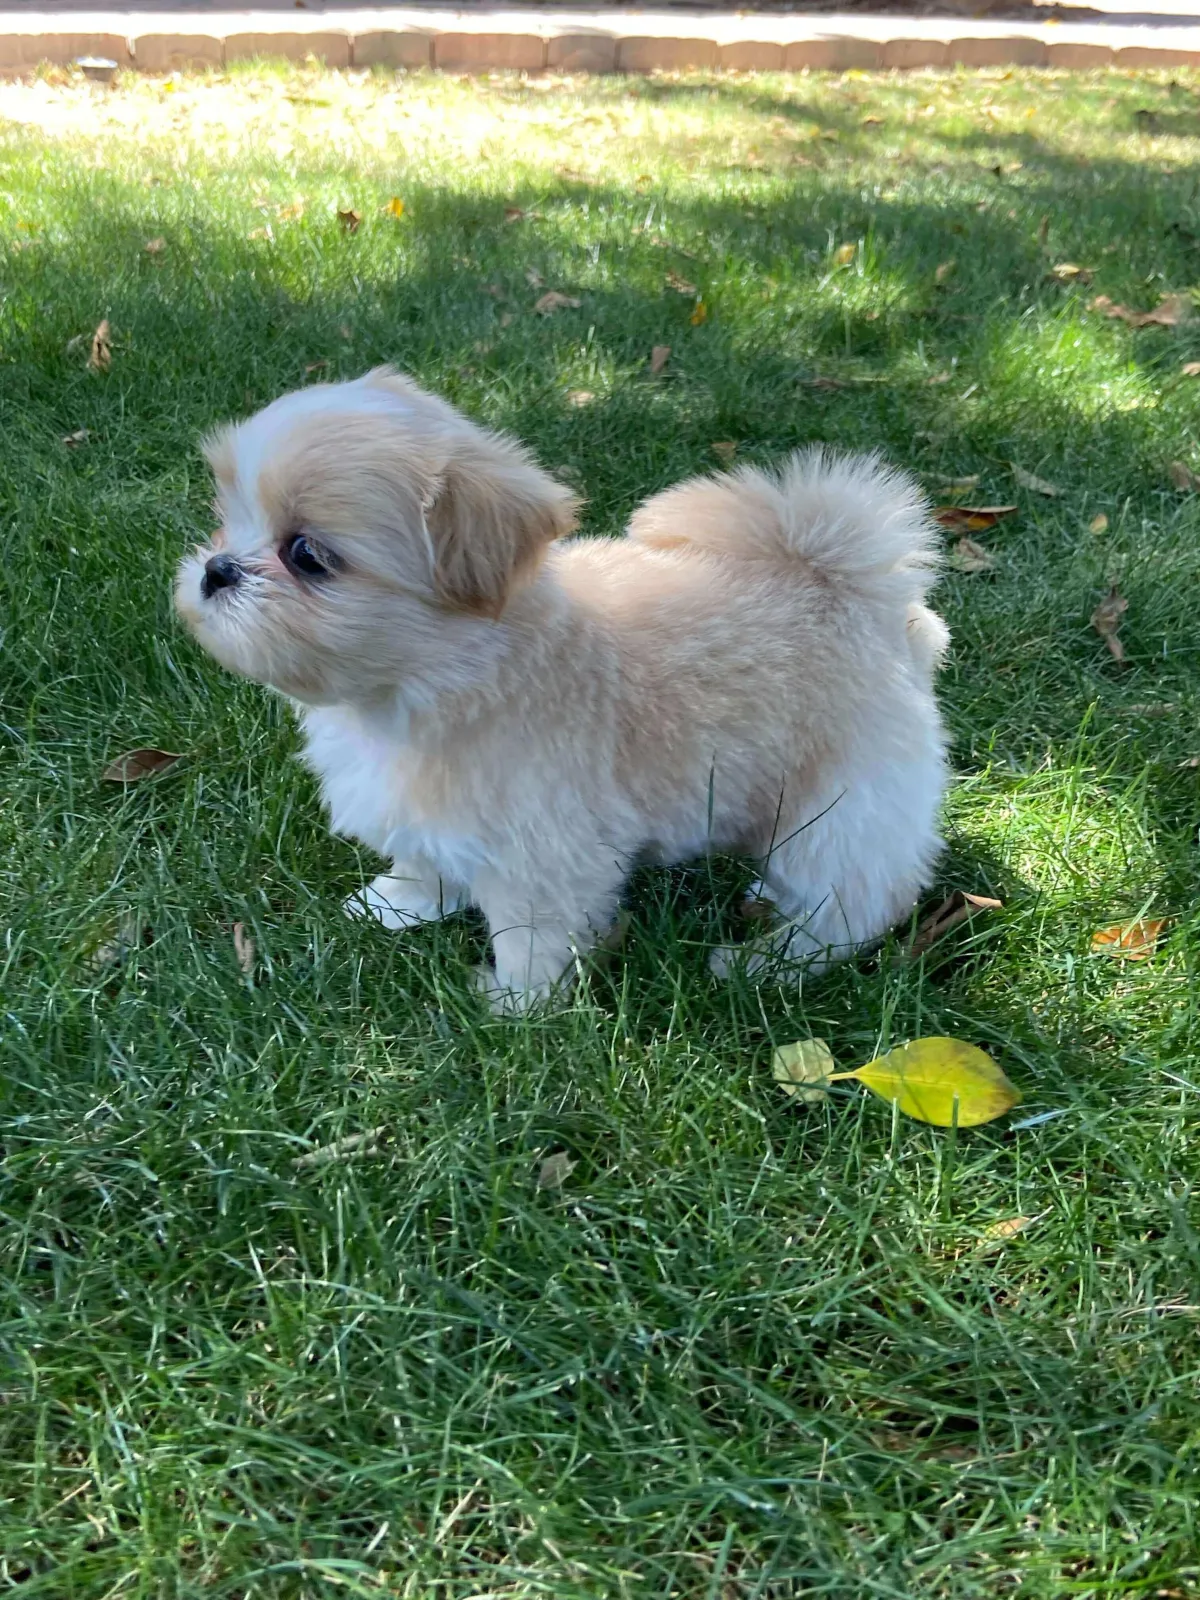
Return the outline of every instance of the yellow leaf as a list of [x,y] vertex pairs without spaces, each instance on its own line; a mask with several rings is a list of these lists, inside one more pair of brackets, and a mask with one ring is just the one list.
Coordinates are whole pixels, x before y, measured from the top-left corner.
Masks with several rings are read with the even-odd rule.
[[736,458],[737,450],[737,445],[735,441],[725,440],[721,441],[714,441],[711,445],[711,449],[724,466],[731,466]]
[[980,1236],[980,1242],[984,1245],[998,1245],[1024,1231],[1036,1221],[1037,1217],[1027,1216],[1015,1216],[994,1223],[984,1228]]
[[966,1042],[946,1037],[929,1037],[898,1047],[852,1072],[832,1075],[831,1081],[855,1078],[879,1097],[895,1103],[904,1114],[933,1125],[969,1127],[992,1121],[1020,1103],[1021,1095],[990,1056]]
[[384,209],[389,214],[395,218],[399,219],[405,214],[405,204],[403,200],[393,195]]
[[854,260],[857,250],[857,244],[848,243],[839,247],[835,253],[834,260],[837,265],[848,265]]
[[829,1080],[835,1066],[835,1061],[825,1041],[821,1039],[807,1039],[783,1046],[775,1051],[772,1063],[773,1078],[786,1093],[806,1103],[820,1102],[827,1099],[824,1086]]
[[1104,533],[1107,529],[1109,524],[1107,515],[1101,512],[1094,517],[1089,524],[1089,531],[1094,534],[1098,535]]
[[1141,920],[1125,925],[1115,925],[1098,931],[1092,935],[1091,946],[1093,951],[1104,953],[1126,960],[1144,961],[1153,954],[1166,923],[1166,918]]
[[691,325],[696,326],[703,324],[707,320],[708,314],[708,309],[704,300],[700,299],[696,303],[690,318]]

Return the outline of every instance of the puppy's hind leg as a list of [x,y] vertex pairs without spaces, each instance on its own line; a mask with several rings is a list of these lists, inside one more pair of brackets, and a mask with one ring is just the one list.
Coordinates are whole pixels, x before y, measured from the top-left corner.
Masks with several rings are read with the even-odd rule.
[[378,875],[372,882],[350,896],[342,905],[346,916],[359,918],[372,917],[388,930],[400,931],[448,916],[468,904],[466,893],[457,885],[447,883],[429,863],[418,860],[395,860],[390,873]]

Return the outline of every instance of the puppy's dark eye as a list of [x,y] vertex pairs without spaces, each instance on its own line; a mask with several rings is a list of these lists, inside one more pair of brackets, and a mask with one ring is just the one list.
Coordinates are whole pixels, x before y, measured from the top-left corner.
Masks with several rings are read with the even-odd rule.
[[315,578],[327,576],[330,571],[330,566],[303,534],[294,534],[285,540],[281,548],[281,557],[290,570],[300,575]]

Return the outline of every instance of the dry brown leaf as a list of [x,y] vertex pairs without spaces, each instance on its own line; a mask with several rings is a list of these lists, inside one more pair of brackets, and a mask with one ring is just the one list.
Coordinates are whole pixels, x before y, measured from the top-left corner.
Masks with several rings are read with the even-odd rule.
[[708,308],[704,300],[700,299],[696,303],[689,320],[692,326],[698,326],[704,323],[708,317]]
[[995,557],[973,540],[964,536],[957,542],[948,559],[951,567],[965,574],[972,574],[992,570],[996,564]]
[[1137,312],[1102,295],[1094,298],[1089,304],[1089,309],[1097,311],[1110,318],[1122,320],[1132,327],[1159,326],[1169,327],[1178,325],[1190,319],[1193,309],[1190,298],[1185,295],[1175,294],[1162,298],[1156,307],[1147,312]]
[[88,428],[80,428],[69,434],[62,437],[62,444],[70,449],[88,442],[91,436]]
[[304,370],[306,376],[318,372],[326,370],[330,363],[326,360],[320,360],[306,365]]
[[904,952],[910,959],[919,956],[953,928],[968,920],[978,911],[1003,909],[1003,902],[997,899],[956,890],[944,899],[940,905],[922,919]]
[[949,477],[939,476],[938,480],[945,488],[965,491],[977,488],[981,477],[977,474],[963,477]]
[[733,441],[724,440],[713,442],[710,447],[713,453],[724,466],[731,466],[737,454],[737,444]]
[[688,296],[694,296],[698,293],[697,286],[685,279],[675,271],[669,271],[666,276],[666,285],[676,292]]
[[955,269],[956,261],[952,258],[939,264],[936,268],[934,278],[937,285],[944,284]]
[[812,378],[800,380],[801,386],[821,390],[842,390],[852,387],[848,382],[827,376],[817,376]]
[[567,404],[573,408],[583,408],[590,404],[595,398],[594,392],[581,389],[576,389],[567,392],[566,396]]
[[663,371],[667,364],[671,354],[671,347],[667,345],[657,345],[652,348],[650,359],[649,368],[652,375],[657,375]]
[[236,959],[241,972],[248,977],[253,975],[256,963],[256,948],[254,940],[247,934],[243,923],[238,922],[233,925],[232,936]]
[[853,243],[847,243],[839,247],[834,254],[834,260],[837,265],[848,265],[854,260],[857,250],[857,245]]
[[127,911],[121,914],[113,939],[100,945],[90,955],[90,965],[98,972],[106,968],[123,962],[131,951],[150,941],[152,934],[148,926],[143,925],[137,912]]
[[180,754],[146,746],[129,751],[110,762],[101,773],[101,781],[126,784],[139,782],[166,771],[183,758]]
[[505,208],[504,213],[504,219],[505,223],[510,224],[521,220],[525,217],[525,212],[522,208],[515,206],[510,206]]
[[927,386],[937,386],[949,382],[953,375],[948,369],[932,375],[925,380]]
[[564,1152],[557,1152],[543,1159],[539,1167],[536,1181],[538,1189],[560,1189],[578,1164]]
[[108,319],[102,319],[92,335],[88,365],[93,371],[104,372],[110,370],[112,357],[111,330]]
[[1098,513],[1089,524],[1089,531],[1096,536],[1103,533],[1108,530],[1109,520],[1105,513]]
[[1178,710],[1177,702],[1157,702],[1155,703],[1135,703],[1124,707],[1116,708],[1116,714],[1154,718],[1172,715]]
[[1200,361],[1192,361],[1182,365],[1181,370],[1181,375],[1189,377],[1193,377],[1200,376]]
[[349,234],[356,233],[362,221],[361,213],[353,208],[346,208],[337,210],[337,219],[343,230]]
[[166,250],[166,239],[158,236],[147,241],[143,246],[143,252],[152,257],[159,255]]
[[1047,480],[1028,472],[1017,464],[1010,462],[1010,468],[1014,478],[1019,486],[1048,497],[1058,497],[1061,493],[1059,488]]
[[378,1142],[387,1131],[386,1124],[358,1134],[349,1135],[332,1142],[326,1146],[320,1147],[292,1160],[293,1169],[302,1170],[316,1168],[334,1163],[342,1159],[353,1157],[370,1157],[380,1153]]
[[1107,954],[1124,960],[1143,961],[1148,959],[1154,952],[1166,923],[1166,918],[1140,920],[1126,925],[1115,925],[1099,930],[1092,936],[1091,947],[1094,952]]
[[535,304],[533,308],[536,313],[543,315],[550,315],[561,309],[569,309],[578,308],[581,304],[580,299],[552,290],[541,296]]
[[1016,505],[978,506],[940,506],[933,511],[934,520],[952,532],[963,534],[981,531],[991,528],[1001,519],[1015,513],[1018,509]]
[[1016,1216],[993,1223],[983,1229],[980,1235],[980,1245],[985,1248],[1000,1246],[1027,1229],[1038,1220],[1036,1216]]
[[270,223],[251,231],[247,236],[249,241],[264,240],[269,242],[274,240],[274,235]]
[[860,125],[863,127],[875,127],[883,125],[883,119],[875,116],[869,116],[862,119]]
[[298,220],[304,216],[307,202],[301,198],[293,202],[280,206],[277,211],[277,215],[280,220]]
[[1093,276],[1093,270],[1068,262],[1064,262],[1054,266],[1051,270],[1051,275],[1058,280],[1066,282],[1077,281],[1083,284],[1091,283]]
[[1200,488],[1200,475],[1197,474],[1184,463],[1179,461],[1172,461],[1168,466],[1168,475],[1174,487],[1181,491],[1194,491]]
[[1091,625],[1100,634],[1113,658],[1119,663],[1125,661],[1125,652],[1118,635],[1124,614],[1128,608],[1128,600],[1120,594],[1118,586],[1113,583],[1107,597],[1096,607],[1091,616]]

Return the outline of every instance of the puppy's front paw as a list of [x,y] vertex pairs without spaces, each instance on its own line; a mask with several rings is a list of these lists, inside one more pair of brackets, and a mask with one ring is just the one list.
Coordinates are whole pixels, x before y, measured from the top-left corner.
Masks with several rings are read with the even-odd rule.
[[409,884],[385,874],[348,897],[343,903],[343,913],[352,918],[373,918],[388,930],[397,931],[412,928],[422,923],[440,918],[443,913],[442,908],[418,890],[416,884]]
[[552,986],[548,984],[529,988],[514,988],[502,986],[494,968],[485,964],[474,968],[472,988],[485,999],[494,1015],[512,1017],[525,1015],[548,1000],[552,993]]

